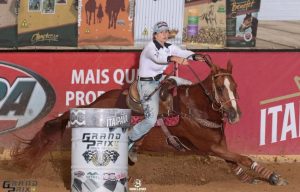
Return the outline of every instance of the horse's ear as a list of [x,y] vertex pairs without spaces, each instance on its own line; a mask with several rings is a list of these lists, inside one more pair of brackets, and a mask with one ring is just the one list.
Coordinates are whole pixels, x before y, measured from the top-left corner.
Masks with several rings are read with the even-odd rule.
[[231,73],[232,73],[232,70],[233,66],[231,60],[228,60],[227,65],[227,71]]
[[218,66],[214,64],[212,64],[211,67],[212,74],[216,74],[218,70]]

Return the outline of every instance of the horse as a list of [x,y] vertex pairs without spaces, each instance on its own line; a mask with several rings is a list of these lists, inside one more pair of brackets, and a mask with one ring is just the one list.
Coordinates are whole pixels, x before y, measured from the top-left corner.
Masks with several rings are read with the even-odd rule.
[[206,23],[210,26],[212,26],[217,25],[216,14],[215,10],[214,5],[210,5],[208,11],[204,12],[203,14],[198,17],[203,20],[205,19]]
[[94,23],[95,25],[95,20],[96,4],[96,0],[88,0],[85,5],[86,18],[86,22],[89,26],[91,22],[92,13],[94,16]]
[[[217,65],[210,62],[210,74],[202,81],[197,77],[199,81],[191,85],[183,85],[176,87],[177,93],[175,97],[171,94],[168,96],[174,99],[173,106],[176,102],[177,107],[173,107],[170,114],[178,116],[180,121],[170,129],[170,133],[176,136],[184,148],[175,152],[180,154],[186,152],[199,155],[205,154],[219,157],[225,160],[225,161],[240,181],[248,183],[256,183],[257,179],[254,174],[258,175],[259,179],[267,182],[273,185],[284,185],[288,182],[272,170],[270,170],[257,162],[246,156],[229,151],[226,144],[225,123],[237,123],[240,119],[241,113],[238,102],[237,84],[234,79],[232,73],[233,65],[229,60],[226,68],[222,68]],[[27,142],[27,147],[16,149],[13,154],[13,158],[16,163],[26,166],[30,169],[34,169],[38,164],[46,153],[52,150],[55,145],[61,140],[70,119],[70,112],[68,110],[60,116],[46,122],[42,128],[32,139]],[[83,106],[79,108],[123,108],[129,93],[121,89],[117,89],[106,92],[89,105]],[[164,138],[159,138],[151,132],[146,135],[144,140],[141,144],[140,149],[147,148],[153,151],[161,152],[161,148],[174,152],[175,150],[167,144],[163,142]],[[158,125],[163,128],[166,127],[162,118],[165,115],[161,114]],[[160,110],[165,111],[170,108],[160,104]],[[152,142],[158,139],[161,140],[158,142]],[[193,75],[197,75],[193,70]],[[248,173],[252,170],[252,174]]]
[[108,24],[108,28],[109,30],[112,26],[115,30],[116,28],[116,24],[118,17],[119,12],[121,11],[125,11],[125,4],[124,0],[106,0],[106,4],[105,11],[108,16],[109,20]]
[[243,20],[242,24],[240,25],[239,30],[240,32],[244,32],[248,29],[251,28],[252,37],[256,37],[257,34],[258,20],[256,17],[252,16],[252,14],[251,13],[247,13],[244,19]]

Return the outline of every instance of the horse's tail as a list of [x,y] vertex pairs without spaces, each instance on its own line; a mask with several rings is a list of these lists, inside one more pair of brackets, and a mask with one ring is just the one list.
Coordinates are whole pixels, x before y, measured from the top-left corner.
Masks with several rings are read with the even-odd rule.
[[[55,146],[55,145],[61,141],[67,124],[69,120],[69,110],[62,115],[54,119],[47,121],[39,132],[36,133],[34,137],[30,140],[19,139],[19,142],[12,152],[11,156],[14,163],[26,169],[31,170],[35,169],[41,161],[44,155],[51,151]],[[23,144],[27,145],[23,148],[21,148],[22,143]]]

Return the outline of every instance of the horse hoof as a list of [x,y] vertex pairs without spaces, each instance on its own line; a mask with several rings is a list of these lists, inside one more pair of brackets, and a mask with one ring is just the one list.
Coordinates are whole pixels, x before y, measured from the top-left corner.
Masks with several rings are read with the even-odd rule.
[[285,179],[281,178],[280,177],[280,176],[275,173],[273,173],[269,178],[269,183],[272,185],[283,186],[288,184],[288,183]]

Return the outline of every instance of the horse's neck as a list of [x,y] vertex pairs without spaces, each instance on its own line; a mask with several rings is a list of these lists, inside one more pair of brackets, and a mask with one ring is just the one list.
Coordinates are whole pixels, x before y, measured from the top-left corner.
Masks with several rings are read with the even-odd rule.
[[252,17],[252,21],[251,26],[252,24],[252,30],[254,30],[255,29],[256,31],[258,23],[258,19],[254,17]]
[[187,97],[196,96],[197,99],[201,99],[201,100],[205,99],[209,99],[205,92],[206,90],[211,96],[212,94],[212,78],[210,74],[209,76],[208,76],[201,82],[202,86],[201,86],[199,81],[198,83],[188,86],[180,86],[178,89],[178,94],[182,97]]

